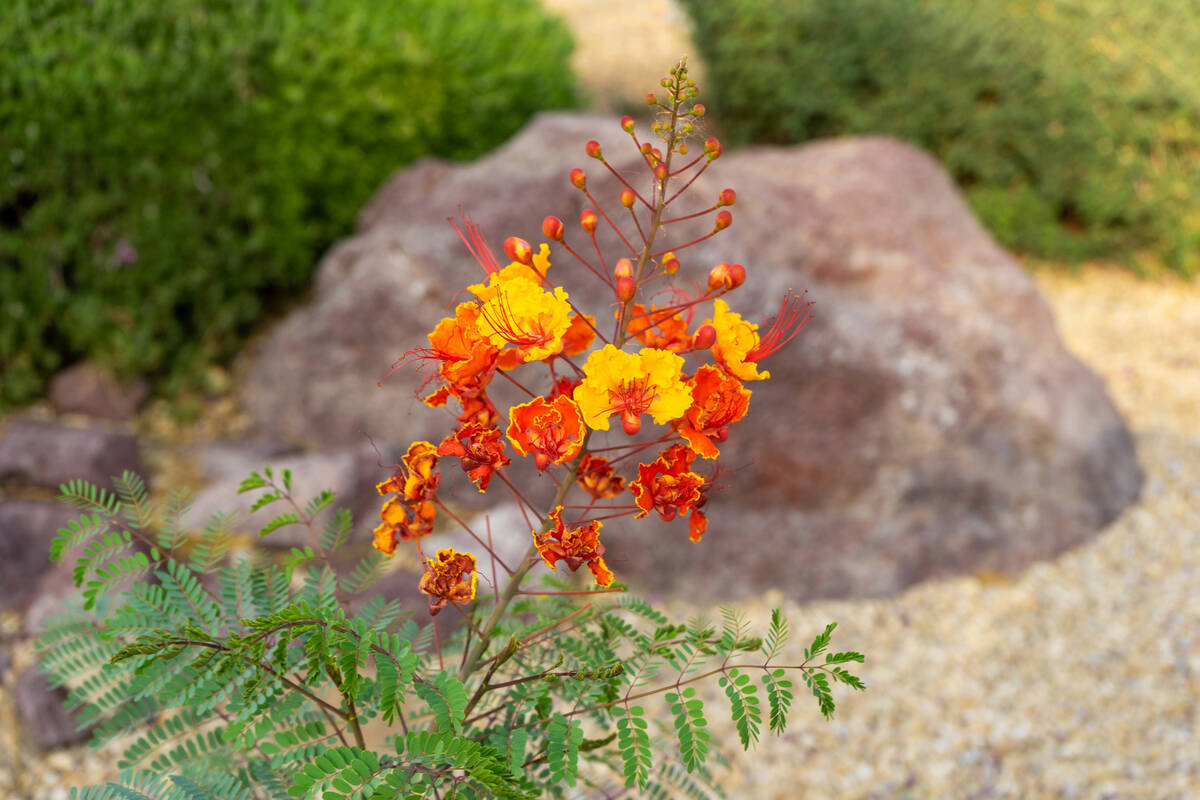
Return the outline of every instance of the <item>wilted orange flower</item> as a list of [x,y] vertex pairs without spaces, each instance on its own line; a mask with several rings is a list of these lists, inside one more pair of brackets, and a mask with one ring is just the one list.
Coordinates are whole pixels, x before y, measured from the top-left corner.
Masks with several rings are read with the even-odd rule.
[[649,413],[656,423],[665,424],[682,416],[691,404],[691,388],[682,381],[683,358],[677,354],[653,348],[644,348],[637,354],[625,352],[609,344],[591,353],[583,368],[585,377],[573,395],[582,412],[585,423],[594,430],[609,430],[609,416],[620,414],[623,429],[631,436],[640,430],[642,414]]
[[393,555],[398,540],[418,539],[432,533],[437,508],[431,501],[420,501],[411,508],[396,496],[385,502],[380,513],[383,522],[374,529],[373,547],[389,556]]
[[595,499],[601,499],[615,497],[624,490],[624,478],[615,473],[609,461],[605,458],[586,453],[578,466],[576,482]]
[[418,441],[411,444],[406,454],[402,459],[403,464],[406,469],[406,477],[403,489],[403,497],[410,502],[431,499],[435,496],[440,480],[440,472],[437,468],[438,457],[436,448],[432,443],[425,441]]
[[562,559],[573,572],[586,562],[597,584],[605,588],[613,583],[614,577],[603,560],[605,549],[598,539],[598,533],[603,523],[599,521],[593,521],[575,528],[567,528],[561,518],[563,509],[559,505],[548,516],[555,527],[543,534],[532,530],[533,539],[539,553],[546,564],[556,572],[556,562]]
[[707,525],[699,509],[706,501],[704,490],[705,478],[689,470],[696,453],[683,444],[676,444],[664,450],[651,464],[639,464],[637,479],[631,483],[630,488],[637,504],[641,509],[636,518],[644,517],[651,510],[655,510],[664,521],[670,521],[680,514],[691,511],[690,538],[697,542]]
[[574,314],[570,319],[570,324],[567,330],[563,335],[562,346],[562,355],[570,357],[586,351],[592,344],[596,336],[596,332],[594,327],[595,319],[590,315]]
[[431,614],[435,615],[449,602],[464,604],[473,600],[476,594],[477,574],[475,557],[469,553],[457,553],[452,547],[438,550],[436,558],[426,560],[424,573],[419,583],[419,591],[431,597],[429,605]]
[[495,427],[499,419],[499,412],[482,387],[475,382],[460,386],[444,386],[424,398],[424,403],[431,407],[443,407],[451,397],[458,399],[462,407],[462,412],[456,417],[460,425],[474,423],[487,427]]
[[507,435],[517,452],[524,456],[533,455],[539,471],[543,471],[552,464],[562,464],[576,457],[582,446],[585,429],[578,406],[570,397],[560,395],[551,401],[539,396],[524,404],[512,407],[509,412],[510,423],[507,429]]
[[629,324],[629,333],[638,338],[641,343],[649,347],[668,350],[675,352],[682,352],[691,348],[692,338],[687,331],[687,322],[682,312],[667,309],[659,314],[656,306],[651,305],[648,312],[643,304],[633,304],[632,309],[632,317]]
[[485,492],[495,470],[512,462],[503,452],[504,445],[499,428],[485,427],[477,423],[469,423],[462,426],[443,440],[437,451],[438,455],[456,457],[460,459],[463,469],[477,486],[480,492]]
[[481,332],[488,336],[495,347],[504,349],[497,360],[500,368],[508,370],[527,362],[541,360],[557,354],[563,350],[563,338],[571,325],[571,310],[565,290],[559,286],[548,292],[535,282],[522,276],[500,283],[497,292],[481,306],[478,325]]
[[698,454],[709,459],[715,458],[720,454],[716,442],[724,441],[728,433],[728,425],[741,419],[747,412],[751,391],[745,388],[738,379],[725,373],[719,368],[706,365],[701,367],[689,382],[693,391],[693,402],[677,425],[677,430]]

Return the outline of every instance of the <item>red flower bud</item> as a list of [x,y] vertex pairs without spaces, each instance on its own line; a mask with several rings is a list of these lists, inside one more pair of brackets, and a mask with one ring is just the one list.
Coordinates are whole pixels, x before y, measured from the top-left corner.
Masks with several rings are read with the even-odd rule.
[[693,115],[700,117],[704,116],[706,109],[704,105],[698,103],[693,106],[692,111]]
[[532,248],[528,242],[517,237],[508,237],[504,243],[504,249],[507,256],[513,261],[528,266],[532,263]]
[[735,204],[736,200],[736,192],[731,188],[726,188],[719,193],[718,205],[723,206],[731,206]]
[[591,209],[584,209],[580,215],[580,224],[588,234],[594,234],[598,223],[598,217],[595,211]]
[[718,139],[711,137],[705,141],[705,150],[708,156],[708,160],[710,161],[714,160],[720,156],[722,151],[722,147]]
[[597,159],[602,159],[603,157],[600,143],[595,140],[589,140],[585,146],[585,151],[588,156]]
[[627,115],[622,117],[620,124],[623,130],[628,133],[633,134],[635,125],[633,118]]
[[647,105],[656,105],[657,101],[656,95],[652,92],[645,94],[645,101]]
[[739,263],[735,263],[730,268],[729,272],[731,280],[731,288],[736,288],[742,285],[746,279],[746,271],[744,266]]
[[651,155],[653,159],[657,162],[663,162],[662,152],[657,148],[653,148],[651,151]]
[[616,263],[614,267],[614,277],[618,279],[625,277],[632,278],[634,273],[633,266],[631,260],[627,258],[621,258]]
[[644,155],[649,155],[652,149],[652,145],[648,142],[643,142],[640,146],[640,152]]
[[553,241],[562,241],[564,233],[564,224],[562,220],[554,216],[546,216],[543,221],[542,226],[543,234]]
[[710,271],[707,283],[709,291],[718,291],[722,290],[727,291],[733,288],[733,280],[731,274],[732,265],[726,262],[722,262],[714,266]]
[[692,341],[692,348],[696,350],[709,350],[715,343],[717,334],[715,328],[709,324],[701,325],[695,332]]
[[570,182],[577,188],[581,190],[586,190],[586,174],[581,168],[573,168],[570,173]]
[[620,201],[623,206],[627,208],[632,208],[636,199],[636,193],[631,189],[625,187],[620,194]]
[[713,438],[714,438],[719,442],[724,442],[728,439],[729,433],[729,426],[725,425],[718,429]]
[[678,145],[676,152],[682,155],[686,155],[689,150],[687,143],[683,142]]
[[668,274],[675,274],[680,267],[680,263],[676,255],[672,252],[666,252],[663,257],[662,264],[664,271]]
[[659,163],[654,169],[654,175],[657,180],[665,180],[668,176],[668,170],[665,164]]
[[627,302],[633,299],[636,294],[637,288],[636,281],[631,277],[625,276],[617,278],[615,286],[615,292],[618,299],[623,302]]
[[730,226],[733,220],[731,212],[727,210],[722,210],[717,213],[715,220],[715,230],[720,231]]

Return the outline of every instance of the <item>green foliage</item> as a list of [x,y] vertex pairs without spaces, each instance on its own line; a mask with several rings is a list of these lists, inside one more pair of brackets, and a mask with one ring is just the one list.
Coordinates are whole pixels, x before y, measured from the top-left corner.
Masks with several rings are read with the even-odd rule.
[[[313,544],[294,547],[277,562],[251,555],[233,558],[219,513],[184,558],[177,553],[181,540],[161,528],[175,526],[186,496],[175,492],[159,509],[135,475],[123,476],[113,497],[81,482],[62,487],[86,512],[56,535],[51,549],[59,562],[74,556],[83,603],[79,612],[54,620],[37,645],[40,662],[55,683],[67,685],[82,724],[96,724],[95,745],[124,738],[120,781],[76,792],[84,800],[196,800],[217,797],[388,798],[392,797],[527,798],[564,795],[564,788],[612,780],[652,797],[710,797],[716,788],[710,767],[717,756],[696,682],[715,678],[724,689],[743,748],[759,741],[765,714],[752,674],[761,670],[770,732],[783,732],[793,698],[788,673],[799,671],[827,716],[834,711],[832,683],[865,688],[844,666],[864,658],[857,652],[829,653],[833,624],[815,638],[799,666],[772,666],[787,644],[787,622],[776,608],[765,637],[755,636],[739,611],[722,608],[720,630],[700,618],[678,625],[640,598],[621,592],[582,604],[568,594],[520,596],[492,633],[477,670],[460,672],[470,641],[465,629],[440,639],[440,653],[430,652],[431,626],[419,627],[396,599],[371,597],[350,615],[345,600],[362,581],[361,569],[340,578],[327,563],[354,525],[326,492],[303,504],[290,494],[291,476],[266,468],[243,481],[244,491],[291,508]],[[392,738],[395,752],[368,748],[362,730],[372,725],[405,732]],[[139,568],[119,573],[124,588],[116,590],[110,565],[136,556]],[[675,736],[651,739],[650,726],[666,719]],[[473,607],[477,627],[491,603]],[[640,704],[661,695],[660,711]]]
[[1200,75],[1194,68],[1195,53],[1200,51],[1200,21],[1190,0],[1155,0],[1134,4],[1113,0],[1078,3],[1065,0],[985,0],[981,2],[916,0],[737,0],[727,3],[686,0],[713,87],[711,107],[722,113],[729,142],[800,142],[824,136],[879,132],[901,137],[934,153],[964,189],[973,208],[1002,243],[1037,256],[1072,259],[1146,252],[1163,258],[1171,268],[1190,275],[1200,270],[1200,159]]
[[47,375],[69,361],[88,357],[122,372],[162,375],[168,389],[199,380],[199,366],[229,356],[263,314],[304,287],[321,252],[351,228],[357,210],[390,172],[423,155],[473,158],[507,139],[537,110],[572,105],[575,91],[567,60],[572,46],[567,30],[532,0],[385,0],[368,4],[347,0],[95,0],[8,0],[0,17],[0,343],[0,408],[36,397]]

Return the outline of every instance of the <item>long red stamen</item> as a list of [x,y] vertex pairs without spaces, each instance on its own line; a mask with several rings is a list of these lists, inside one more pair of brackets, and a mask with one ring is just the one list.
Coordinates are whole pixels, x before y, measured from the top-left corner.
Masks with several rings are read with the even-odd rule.
[[513,314],[503,293],[497,296],[498,301],[495,308],[489,303],[481,306],[481,315],[504,340],[520,348],[543,346],[554,337],[543,328],[540,320],[534,321],[520,318]]
[[479,227],[474,223],[469,214],[464,213],[460,204],[459,209],[463,224],[462,228],[451,217],[447,218],[462,242],[484,271],[489,275],[500,270],[500,265],[487,244]]
[[797,297],[789,290],[782,301],[779,313],[765,322],[766,332],[760,338],[759,345],[748,353],[745,360],[756,362],[777,351],[789,342],[811,321],[814,301],[803,302],[808,290]]

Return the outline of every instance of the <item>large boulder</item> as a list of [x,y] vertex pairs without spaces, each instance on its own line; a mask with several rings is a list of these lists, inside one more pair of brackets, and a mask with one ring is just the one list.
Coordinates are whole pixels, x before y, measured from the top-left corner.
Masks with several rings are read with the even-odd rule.
[[[891,593],[926,577],[973,570],[1011,571],[1075,545],[1102,528],[1137,496],[1142,481],[1131,437],[1099,379],[1063,347],[1048,307],[1025,271],[980,228],[946,174],[926,154],[889,138],[865,137],[787,148],[758,148],[730,153],[708,168],[681,202],[680,215],[708,207],[725,185],[738,190],[732,228],[681,254],[680,287],[690,288],[719,260],[746,263],[750,279],[729,299],[736,310],[757,321],[773,314],[786,288],[806,289],[817,302],[815,319],[801,337],[766,362],[773,380],[755,384],[750,413],[722,447],[723,489],[709,506],[713,524],[701,545],[690,545],[683,530],[646,531],[612,522],[604,531],[627,576],[644,585],[734,596],[778,585],[797,598]],[[321,267],[314,302],[282,323],[253,359],[246,401],[263,426],[278,435],[344,443],[364,429],[395,443],[447,430],[451,421],[411,401],[422,378],[413,369],[400,370],[377,390],[374,384],[401,352],[416,345],[479,271],[446,221],[461,201],[497,249],[507,234],[539,242],[541,217],[550,212],[568,221],[568,242],[586,243],[574,220],[588,202],[565,179],[570,167],[585,166],[593,194],[612,209],[619,186],[581,152],[584,140],[598,138],[610,163],[630,174],[637,158],[614,118],[555,114],[540,117],[502,149],[470,165],[423,161],[393,177],[360,217],[360,233],[333,250]],[[552,277],[569,285],[584,307],[604,318],[612,298],[586,285],[588,273],[556,247]],[[684,243],[710,229],[703,222],[668,226],[663,245]],[[611,263],[621,249],[607,236]]]
[[111,476],[120,476],[126,469],[144,475],[136,438],[130,434],[96,427],[67,427],[32,419],[16,419],[7,423],[0,435],[0,486],[48,489],[52,490],[74,479],[82,479],[108,489],[112,488]]
[[66,527],[70,521],[78,519],[80,512],[67,504],[24,499],[5,499],[0,499],[0,588],[0,611],[22,611],[41,594],[39,587],[44,575],[54,569],[50,558],[50,546],[58,529]]

